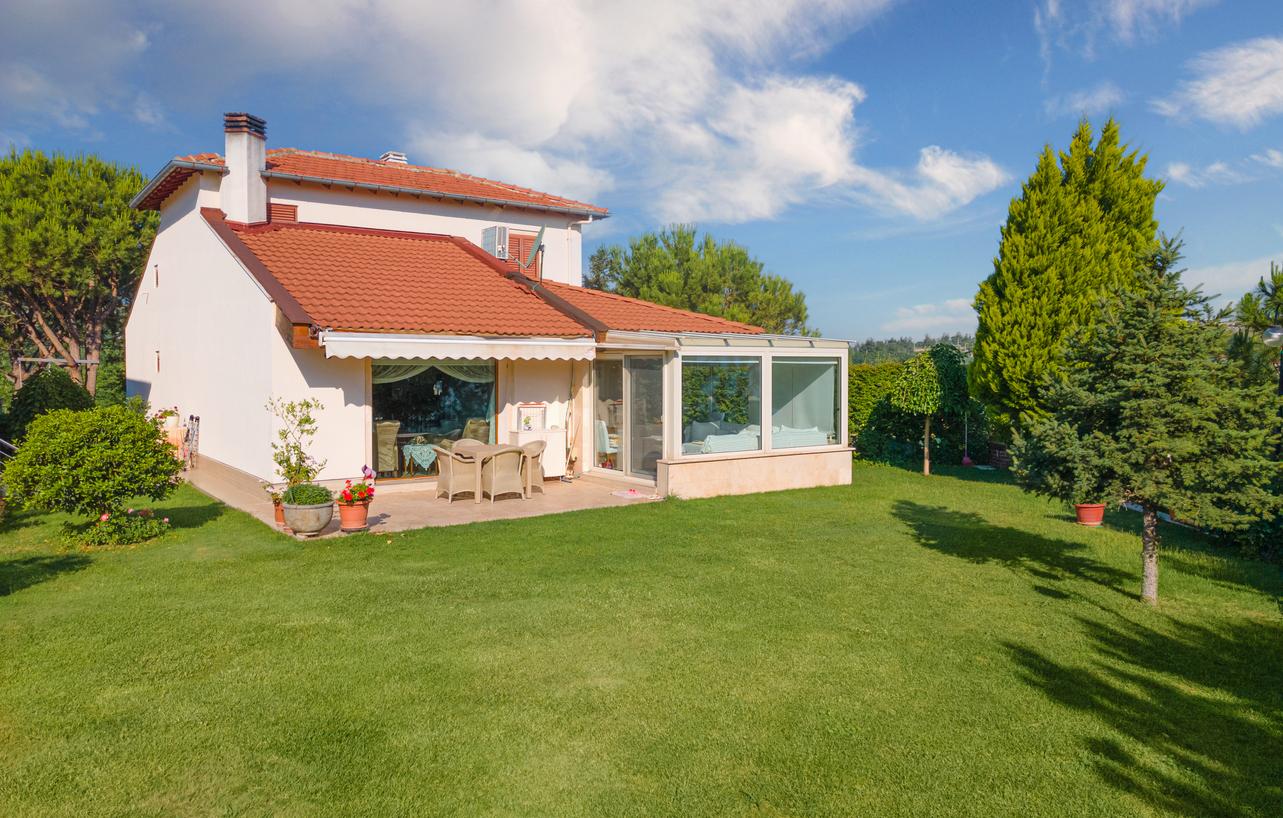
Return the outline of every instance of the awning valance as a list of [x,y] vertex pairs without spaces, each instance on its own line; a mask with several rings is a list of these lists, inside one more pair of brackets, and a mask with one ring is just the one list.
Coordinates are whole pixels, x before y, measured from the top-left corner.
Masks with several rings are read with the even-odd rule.
[[318,338],[327,358],[534,360],[592,360],[595,356],[595,344],[591,338],[531,338],[363,333],[323,331]]

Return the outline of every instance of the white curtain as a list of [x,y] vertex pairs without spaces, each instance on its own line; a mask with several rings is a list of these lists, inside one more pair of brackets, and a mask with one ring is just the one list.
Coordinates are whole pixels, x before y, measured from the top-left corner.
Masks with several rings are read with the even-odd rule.
[[462,361],[438,359],[422,359],[410,362],[390,362],[376,361],[371,364],[372,383],[390,383],[407,379],[422,373],[431,368],[436,368],[445,374],[462,381],[477,383],[494,382],[496,368],[492,362]]
[[431,364],[413,364],[383,363],[373,362],[371,366],[372,383],[390,383],[410,378],[431,368]]

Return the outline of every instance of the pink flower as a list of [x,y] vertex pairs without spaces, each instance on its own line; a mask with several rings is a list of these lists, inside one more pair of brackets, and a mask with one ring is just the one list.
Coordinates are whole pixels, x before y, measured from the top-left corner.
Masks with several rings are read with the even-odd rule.
[[109,520],[110,514],[105,512],[99,518],[100,522],[105,522]]
[[126,513],[128,514],[132,514],[134,513],[134,509],[133,508],[129,508]]

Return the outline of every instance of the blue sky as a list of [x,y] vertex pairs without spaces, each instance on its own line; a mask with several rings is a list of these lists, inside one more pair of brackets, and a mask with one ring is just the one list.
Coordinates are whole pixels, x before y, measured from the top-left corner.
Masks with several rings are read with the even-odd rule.
[[268,119],[269,143],[370,156],[400,148],[418,163],[450,167],[590,200],[612,209],[614,217],[586,230],[586,250],[671,221],[692,221],[720,238],[735,239],[807,293],[813,323],[828,336],[858,338],[971,329],[970,299],[991,265],[1006,208],[1045,142],[1063,148],[1080,115],[1120,118],[1125,139],[1150,155],[1150,173],[1169,180],[1158,206],[1163,229],[1184,234],[1190,278],[1230,297],[1249,287],[1283,251],[1283,5],[1261,0],[1044,0],[949,3],[924,0],[833,0],[459,3],[394,0],[229,0],[216,6],[143,0],[48,1],[8,7],[0,38],[0,143],[101,155],[155,172],[169,155],[221,148],[221,112],[246,109]]

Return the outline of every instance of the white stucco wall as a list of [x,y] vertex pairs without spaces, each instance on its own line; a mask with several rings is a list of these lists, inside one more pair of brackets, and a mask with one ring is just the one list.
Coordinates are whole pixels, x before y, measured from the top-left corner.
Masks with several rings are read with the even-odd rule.
[[500,373],[501,378],[497,410],[498,416],[498,432],[497,441],[503,443],[510,441],[510,432],[517,427],[517,406],[522,403],[543,403],[547,405],[546,426],[566,429],[567,414],[571,392],[572,364],[568,361],[547,361],[523,360],[502,362]]
[[293,349],[280,334],[275,331],[269,345],[272,376],[272,394],[285,400],[318,399],[324,408],[315,414],[319,427],[310,452],[319,460],[327,461],[319,479],[332,480],[358,477],[362,467],[371,462],[370,412],[369,405],[368,361],[364,359],[326,358],[322,349]]
[[279,335],[274,328],[275,308],[252,277],[239,264],[200,215],[199,206],[217,206],[217,182],[211,175],[196,175],[169,199],[126,328],[126,373],[128,394],[144,397],[153,407],[176,406],[184,419],[193,413],[201,418],[200,452],[259,477],[271,475],[269,440],[271,422],[262,408],[272,390],[272,359],[264,352]]
[[577,217],[508,208],[446,203],[426,198],[323,187],[269,179],[268,191],[271,202],[297,205],[299,221],[393,230],[447,234],[462,237],[482,247],[482,230],[493,225],[502,225],[519,232],[536,233],[545,226],[543,272],[547,280],[581,286],[582,282],[582,236]]

